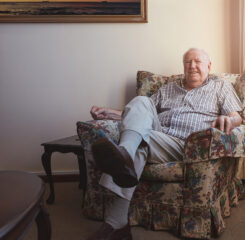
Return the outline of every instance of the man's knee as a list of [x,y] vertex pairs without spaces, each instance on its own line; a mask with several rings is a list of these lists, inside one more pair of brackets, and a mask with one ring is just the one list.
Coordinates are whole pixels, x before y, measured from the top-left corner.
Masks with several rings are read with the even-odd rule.
[[129,104],[129,105],[133,104],[136,105],[134,104],[139,104],[143,105],[147,107],[152,106],[150,107],[154,106],[154,104],[151,98],[144,96],[137,96],[131,100]]

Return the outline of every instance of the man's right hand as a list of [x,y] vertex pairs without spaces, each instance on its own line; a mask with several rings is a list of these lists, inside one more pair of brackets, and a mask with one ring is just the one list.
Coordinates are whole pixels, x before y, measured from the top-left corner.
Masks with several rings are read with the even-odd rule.
[[122,111],[108,108],[104,107],[93,106],[90,111],[92,117],[96,120],[114,120],[121,120],[121,117]]

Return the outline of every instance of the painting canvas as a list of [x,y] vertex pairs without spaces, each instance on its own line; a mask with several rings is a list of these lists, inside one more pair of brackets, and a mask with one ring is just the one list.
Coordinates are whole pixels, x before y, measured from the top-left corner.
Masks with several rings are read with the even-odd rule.
[[0,22],[147,22],[147,0],[69,0],[50,0],[46,1],[38,0],[0,0]]

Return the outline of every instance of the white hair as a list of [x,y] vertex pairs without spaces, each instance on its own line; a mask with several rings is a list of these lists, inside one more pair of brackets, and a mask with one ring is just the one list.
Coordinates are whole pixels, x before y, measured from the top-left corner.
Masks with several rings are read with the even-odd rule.
[[184,53],[183,58],[183,62],[184,62],[186,55],[191,51],[199,51],[203,53],[205,57],[208,61],[209,62],[211,62],[211,60],[208,54],[205,50],[196,48],[191,48],[189,49]]

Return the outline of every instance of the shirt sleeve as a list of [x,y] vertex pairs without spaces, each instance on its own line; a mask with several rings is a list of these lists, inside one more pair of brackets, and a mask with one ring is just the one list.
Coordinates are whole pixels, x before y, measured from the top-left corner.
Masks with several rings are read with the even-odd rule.
[[241,102],[234,89],[231,83],[225,80],[223,81],[223,85],[220,92],[219,99],[221,111],[222,116],[223,115],[227,115],[232,112],[236,111],[238,112],[242,111],[243,107]]

